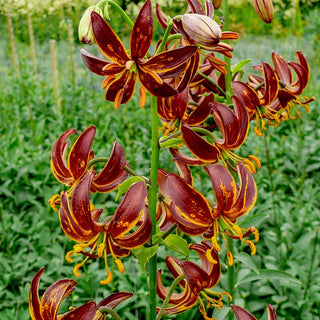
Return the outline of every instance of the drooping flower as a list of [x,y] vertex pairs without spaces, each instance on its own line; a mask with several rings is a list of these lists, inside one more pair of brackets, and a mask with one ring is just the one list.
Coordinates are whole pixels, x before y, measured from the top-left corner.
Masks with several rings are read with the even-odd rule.
[[[243,308],[239,306],[235,305],[231,305],[231,307],[234,312],[237,319],[238,320],[258,320],[252,314]],[[270,305],[267,306],[268,316],[268,320],[277,320],[277,315],[274,307]]]
[[77,283],[75,280],[67,279],[59,280],[48,287],[40,299],[38,294],[40,278],[45,269],[41,268],[32,279],[29,295],[29,311],[32,320],[70,320],[74,319],[79,320],[105,320],[107,314],[102,314],[98,309],[102,307],[113,308],[123,301],[131,297],[134,294],[130,292],[119,292],[112,294],[97,304],[94,301],[88,302],[61,315],[58,315],[59,308],[63,300],[74,291]]
[[[179,283],[183,291],[180,293],[173,293],[169,301],[170,307],[165,308],[164,315],[171,315],[183,312],[193,307],[198,301],[200,304],[199,309],[205,319],[209,319],[207,315],[206,309],[210,305],[214,307],[221,308],[223,304],[222,299],[224,294],[230,296],[225,292],[221,293],[213,292],[210,289],[216,286],[220,278],[221,270],[219,258],[217,250],[211,246],[210,242],[203,240],[201,244],[193,244],[189,245],[189,249],[196,251],[199,256],[203,266],[203,268],[191,261],[183,261],[177,258],[170,256],[166,257],[166,264],[170,272],[175,279],[182,275],[185,277]],[[163,284],[161,278],[162,269],[159,269],[157,276],[157,292],[160,299],[164,300],[167,296],[169,291]],[[218,299],[212,298],[212,296],[218,296]],[[206,306],[202,299],[206,301],[207,306]]]
[[120,272],[124,271],[122,263],[118,258],[126,256],[130,254],[130,250],[141,246],[149,239],[152,229],[152,224],[145,204],[147,193],[145,184],[141,181],[132,185],[129,189],[112,217],[106,217],[103,221],[99,222],[98,220],[103,210],[94,208],[90,201],[90,187],[95,172],[90,172],[83,177],[75,187],[70,201],[67,192],[62,192],[61,197],[61,206],[59,212],[60,223],[65,234],[72,240],[76,242],[72,250],[67,253],[66,257],[67,261],[72,262],[71,256],[76,253],[80,253],[84,255],[85,259],[74,267],[74,272],[76,276],[80,277],[79,268],[90,258],[97,258],[104,257],[107,274],[107,279],[100,282],[105,284],[111,281],[112,275],[108,268],[107,255],[110,254],[118,266]]
[[[237,168],[240,181],[240,187],[236,182],[229,171],[223,166],[217,164],[204,167],[212,182],[213,188],[216,198],[216,203],[212,206],[204,196],[179,176],[171,173],[166,176],[166,180],[168,195],[172,201],[170,204],[170,211],[175,220],[179,229],[190,236],[202,235],[207,239],[211,239],[214,248],[221,250],[217,240],[220,232],[226,245],[225,234],[233,238],[241,240],[249,245],[253,255],[256,251],[254,243],[250,240],[244,239],[253,232],[255,235],[255,241],[258,241],[258,231],[253,227],[245,229],[240,228],[237,224],[237,219],[250,211],[256,202],[257,191],[255,182],[251,173],[243,163],[238,163]],[[229,265],[233,264],[233,258],[227,247]]]
[[[116,109],[122,104],[127,103],[131,98],[134,92],[137,78],[143,87],[155,96],[164,97],[172,96],[178,92],[175,88],[163,80],[161,74],[166,72],[166,78],[170,77],[170,72],[172,72],[172,77],[176,77],[176,71],[178,67],[181,74],[188,66],[188,60],[193,56],[197,49],[195,46],[186,46],[160,53],[148,59],[144,59],[147,54],[152,40],[153,28],[153,21],[151,1],[147,0],[141,9],[134,24],[131,34],[130,41],[130,54],[128,55],[124,46],[116,34],[109,25],[99,14],[92,12],[91,16],[93,31],[97,45],[105,56],[111,60],[102,60],[81,49],[82,58],[86,66],[93,72],[106,77],[103,83],[103,88],[106,88],[105,98],[109,101],[113,101]],[[144,101],[144,89],[140,92],[142,96],[141,101]],[[188,78],[190,76],[186,73],[184,77]]]
[[[230,160],[235,163],[243,160],[251,169],[253,173],[255,171],[255,167],[251,160],[256,164],[259,169],[260,163],[258,159],[253,156],[249,156],[250,160],[241,158],[230,151],[240,147],[244,142],[247,136],[249,127],[249,121],[248,114],[244,106],[237,97],[233,96],[232,99],[234,107],[234,111],[230,109],[227,105],[217,102],[210,103],[211,108],[211,112],[221,135],[222,135],[222,139],[217,138],[212,132],[195,127],[193,128],[185,124],[181,124],[181,132],[185,144],[196,158],[185,155],[177,149],[170,148],[170,151],[175,158],[189,165],[195,165],[212,164],[221,161],[228,166],[234,168],[229,161]],[[204,135],[211,141],[207,141],[203,136]]]

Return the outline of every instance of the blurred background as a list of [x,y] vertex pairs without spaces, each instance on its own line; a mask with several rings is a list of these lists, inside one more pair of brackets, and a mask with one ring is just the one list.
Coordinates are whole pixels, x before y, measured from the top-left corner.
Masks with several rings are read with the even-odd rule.
[[[29,318],[28,297],[31,278],[43,265],[46,269],[40,284],[42,291],[60,278],[75,278],[72,271],[73,266],[65,261],[65,253],[72,248],[73,242],[66,238],[60,227],[57,213],[47,204],[51,196],[61,191],[62,187],[54,178],[50,169],[50,150],[56,139],[67,129],[76,128],[81,132],[91,124],[97,125],[97,133],[92,148],[98,156],[109,155],[114,140],[118,141],[125,149],[127,159],[133,169],[143,175],[148,175],[150,151],[149,107],[140,108],[137,94],[128,104],[115,111],[112,103],[104,101],[104,93],[101,88],[102,78],[89,72],[81,61],[79,49],[84,47],[93,54],[98,54],[97,47],[79,44],[77,30],[79,20],[85,9],[96,1],[82,0],[0,0],[0,178],[0,319],[24,320]],[[294,276],[302,284],[279,279],[254,279],[242,281],[253,272],[249,264],[240,264],[241,256],[236,256],[237,274],[236,304],[244,306],[259,319],[267,319],[266,306],[269,302],[276,307],[279,319],[320,319],[320,270],[319,266],[320,186],[320,118],[319,100],[310,104],[310,113],[298,106],[302,117],[282,123],[276,128],[270,126],[263,137],[256,137],[252,129],[245,145],[239,152],[243,157],[253,153],[261,159],[262,167],[255,175],[259,194],[257,204],[250,214],[251,222],[259,228],[261,237],[254,260],[259,269],[277,269]],[[231,30],[239,33],[240,39],[233,42],[233,65],[244,59],[253,59],[245,68],[244,82],[253,65],[262,61],[271,62],[271,51],[276,51],[287,60],[296,61],[295,50],[302,50],[309,62],[311,69],[310,83],[304,93],[308,96],[320,96],[320,0],[274,0],[275,19],[269,26],[261,21],[249,0],[230,0]],[[111,286],[102,287],[96,279],[104,277],[103,261],[93,261],[84,267],[77,289],[62,307],[62,312],[69,305],[77,306],[91,299],[100,299],[117,290],[135,291],[137,297],[124,303],[117,308],[124,319],[144,319],[147,293],[146,275],[142,274],[137,261],[128,258],[124,263],[127,272],[120,276],[115,268],[115,276]],[[131,28],[110,8],[111,24],[121,37],[128,40]],[[114,193],[95,197],[96,207],[101,207],[110,215],[115,208]],[[162,9],[171,16],[184,12],[185,0],[160,2]],[[139,1],[118,0],[120,4],[134,21]],[[213,200],[214,196],[208,182],[203,182],[201,173],[195,173],[200,186]],[[177,315],[177,319],[200,319],[196,309],[185,314]],[[161,160],[170,170],[170,153],[162,152]],[[156,24],[154,32],[156,41],[164,34],[162,28]],[[224,263],[219,290],[226,284]],[[160,266],[168,252],[160,249]]]

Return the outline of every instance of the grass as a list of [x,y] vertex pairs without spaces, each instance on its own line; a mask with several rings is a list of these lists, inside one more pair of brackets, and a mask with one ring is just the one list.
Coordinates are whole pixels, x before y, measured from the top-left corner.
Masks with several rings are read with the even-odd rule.
[[[100,88],[101,78],[89,73],[81,62],[78,46],[75,50],[76,78],[76,88],[71,87],[66,43],[58,42],[58,54],[62,114],[57,112],[53,97],[49,50],[49,43],[37,44],[38,74],[33,76],[29,49],[25,44],[17,43],[20,61],[21,80],[13,76],[9,52],[5,50],[0,51],[0,60],[5,62],[0,69],[2,88],[0,99],[1,116],[0,141],[0,164],[1,168],[0,185],[0,271],[0,318],[20,320],[28,318],[28,294],[30,282],[36,271],[45,265],[46,271],[41,280],[41,289],[45,288],[55,281],[64,277],[74,278],[71,265],[65,262],[64,254],[73,247],[61,230],[57,214],[48,206],[48,199],[62,188],[51,174],[49,162],[52,144],[62,132],[73,127],[82,131],[91,124],[95,124],[98,130],[93,146],[96,156],[109,154],[113,140],[117,140],[125,149],[129,165],[142,175],[148,175],[150,150],[150,128],[148,107],[139,109],[137,96],[128,104],[115,111],[111,103],[105,101],[103,92]],[[266,304],[270,303],[276,306],[279,320],[302,319],[320,319],[319,272],[319,246],[320,186],[320,156],[319,101],[310,105],[311,109],[308,114],[302,109],[303,118],[283,123],[277,128],[270,127],[264,137],[256,137],[251,131],[245,147],[239,152],[244,156],[255,153],[260,159],[263,167],[255,175],[259,194],[257,204],[251,214],[257,221],[261,236],[254,262],[259,269],[276,269],[289,273],[300,281],[301,285],[285,280],[261,279],[237,285],[235,303],[243,305],[261,320],[267,319]],[[68,302],[76,306],[92,298],[100,299],[114,290],[134,290],[138,296],[133,303],[129,301],[116,310],[126,319],[142,319],[145,311],[146,289],[146,275],[142,274],[138,264],[125,260],[126,275],[116,275],[110,287],[102,288],[95,279],[104,272],[101,262],[91,262],[84,270],[77,289]],[[254,60],[250,65],[259,63],[260,59],[271,61],[271,50],[274,49],[286,59],[294,59],[294,51],[301,48],[310,61],[312,72],[308,95],[318,95],[320,73],[314,48],[306,38],[275,39],[266,37],[246,37],[235,43],[234,62],[250,57]],[[115,192],[95,199],[106,211],[111,212],[115,207],[113,201]],[[237,264],[237,282],[241,282],[252,270],[249,264]],[[195,318],[198,313],[196,309],[178,319]],[[171,157],[165,151],[161,156],[161,163],[168,163]],[[221,287],[226,283],[226,277],[222,274]],[[163,258],[168,253],[163,250],[158,255]],[[1,47],[6,49],[5,40],[1,40]]]

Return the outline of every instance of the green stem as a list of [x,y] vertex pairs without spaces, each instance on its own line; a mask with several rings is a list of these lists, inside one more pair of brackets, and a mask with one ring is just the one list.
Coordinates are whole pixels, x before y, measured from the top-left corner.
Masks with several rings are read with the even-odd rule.
[[110,308],[106,307],[100,307],[99,310],[102,314],[111,314],[113,318],[113,319],[118,320],[122,320],[120,316],[119,316],[117,312]]
[[163,51],[166,44],[168,40],[169,34],[170,36],[170,32],[173,26],[173,21],[170,17],[167,22],[167,28],[164,35],[161,43],[157,51],[157,53],[161,53]]
[[161,144],[165,142],[174,138],[176,138],[180,136],[181,135],[181,131],[179,130],[169,136],[164,137],[166,138],[160,139],[160,147],[161,145]]
[[185,278],[185,277],[183,274],[181,275],[175,279],[170,288],[165,300],[164,301],[160,310],[157,316],[156,320],[160,320],[161,319],[166,308],[173,293],[176,287],[179,283],[179,282]]
[[[235,300],[235,289],[234,291],[235,283],[235,267],[234,262],[232,266],[228,266],[227,273],[227,280],[228,278],[227,286],[227,290],[230,295],[231,295],[233,303]],[[228,243],[228,247],[230,252],[234,257],[234,239],[228,237],[227,241]],[[229,320],[233,320],[234,318],[232,311],[231,313],[228,313],[228,318]]]
[[215,82],[214,81],[212,78],[199,71],[196,73],[201,76],[215,86],[221,93],[225,98],[226,96],[226,94],[224,90]]
[[[116,9],[128,24],[131,28],[133,27],[134,23],[122,8],[115,2],[111,0],[101,0],[96,6],[103,8],[104,5],[109,5],[114,9]],[[111,20],[108,13],[107,14],[106,19]]]
[[[151,118],[152,142],[151,165],[150,180],[151,186],[148,193],[148,198],[149,214],[151,218],[152,222],[152,233],[151,237],[156,234],[156,215],[157,193],[158,190],[157,185],[158,174],[159,160],[158,127],[159,123],[157,111],[157,99],[155,96],[151,96]],[[149,302],[148,319],[152,320],[156,319],[156,285],[157,263],[157,253],[150,259],[149,266]]]

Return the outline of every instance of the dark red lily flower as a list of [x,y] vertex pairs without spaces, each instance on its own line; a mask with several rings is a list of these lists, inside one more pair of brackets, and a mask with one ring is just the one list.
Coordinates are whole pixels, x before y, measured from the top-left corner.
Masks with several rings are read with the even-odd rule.
[[99,14],[92,12],[91,16],[93,32],[95,37],[96,42],[102,52],[110,61],[102,60],[94,56],[82,49],[81,52],[83,60],[87,67],[93,72],[106,77],[103,83],[103,88],[106,88],[105,98],[109,101],[113,101],[116,109],[122,104],[127,103],[132,97],[135,88],[137,77],[144,88],[148,90],[152,95],[163,97],[172,96],[178,92],[176,89],[164,81],[160,74],[165,72],[168,78],[171,70],[174,76],[177,68],[183,65],[185,70],[188,66],[187,62],[198,49],[194,46],[187,46],[160,53],[146,60],[144,59],[149,49],[152,40],[153,28],[153,19],[151,1],[147,0],[141,9],[134,24],[130,39],[130,55],[128,55],[124,46],[116,34],[109,25]]
[[[255,182],[251,173],[243,163],[238,163],[237,167],[241,185],[239,186],[226,168],[220,165],[212,165],[205,168],[212,182],[213,188],[216,198],[216,204],[212,207],[204,196],[189,184],[182,178],[174,174],[167,174],[166,179],[167,189],[168,195],[172,201],[170,204],[170,210],[172,215],[176,221],[178,228],[188,235],[202,235],[207,239],[211,239],[214,247],[220,251],[220,247],[217,241],[220,231],[225,241],[224,233],[233,238],[242,240],[250,246],[254,255],[256,250],[252,241],[243,239],[253,232],[258,242],[258,234],[256,229],[252,227],[247,230],[242,229],[236,224],[238,218],[249,212],[256,202],[257,191]],[[229,263],[232,264],[232,256],[228,249],[228,255]]]
[[[252,314],[243,308],[239,306],[233,305],[231,305],[231,307],[234,312],[236,316],[237,320],[257,320]],[[277,315],[274,307],[270,305],[267,306],[268,314],[268,320],[277,320]]]
[[[203,266],[202,268],[192,261],[183,261],[177,258],[170,256],[166,257],[166,264],[170,272],[174,278],[184,275],[186,279],[182,279],[179,283],[183,290],[181,293],[173,293],[169,301],[172,306],[165,309],[164,315],[169,315],[181,313],[193,307],[198,301],[200,304],[199,309],[205,319],[208,319],[206,309],[209,305],[219,308],[223,306],[222,299],[223,295],[229,295],[225,292],[221,293],[213,292],[209,289],[215,287],[219,281],[221,272],[220,263],[218,253],[216,249],[212,247],[208,241],[202,241],[202,244],[192,244],[188,247],[192,250],[196,251],[199,256]],[[163,284],[161,278],[162,269],[159,269],[157,276],[157,292],[160,299],[164,300],[168,294],[168,290]],[[201,297],[202,295],[208,303],[206,308],[205,305]],[[213,295],[220,297],[216,299],[211,297]]]
[[52,284],[44,293],[41,299],[39,299],[38,292],[40,279],[45,269],[41,268],[36,274],[32,280],[29,295],[29,307],[30,315],[32,320],[98,320],[102,320],[106,319],[106,313],[102,314],[98,309],[102,307],[107,307],[112,309],[125,300],[131,297],[134,294],[130,292],[117,292],[104,299],[98,304],[92,301],[73,309],[61,315],[58,315],[59,308],[62,301],[75,290],[76,282],[70,279],[66,279],[60,280]]
[[[68,130],[60,136],[53,146],[51,154],[51,168],[53,173],[57,179],[59,181],[67,186],[72,186],[83,177],[88,170],[89,160],[92,160],[93,156],[93,152],[91,149],[92,144],[96,131],[96,126],[91,126],[81,133],[69,152],[68,158],[66,162],[66,156],[68,145],[66,141],[71,135],[77,132],[75,129]],[[107,192],[114,189],[123,181],[127,178],[128,174],[123,170],[126,164],[125,155],[122,147],[116,142],[114,142],[112,151],[109,159],[104,167],[98,174],[94,176],[91,187],[92,191]]]
[[94,172],[90,172],[83,177],[75,187],[70,202],[67,192],[62,192],[61,197],[62,202],[59,212],[59,216],[62,228],[64,232],[69,238],[77,243],[73,248],[73,250],[68,252],[66,256],[67,261],[72,262],[71,256],[75,253],[80,253],[86,256],[84,260],[75,266],[74,271],[76,276],[80,277],[79,268],[90,258],[97,258],[104,257],[108,278],[100,283],[104,284],[108,283],[112,280],[112,275],[108,268],[107,259],[107,255],[111,254],[119,268],[120,272],[125,271],[119,257],[129,256],[130,250],[141,246],[146,243],[150,236],[152,228],[152,224],[145,204],[147,193],[145,184],[141,181],[134,184],[128,190],[111,219],[107,218],[101,222],[97,222],[103,210],[99,209],[94,210],[93,206],[90,202],[90,188],[94,174]]
[[[196,158],[188,156],[175,149],[169,149],[175,158],[189,165],[199,165],[216,163],[220,160],[224,163],[233,168],[228,159],[236,163],[243,161],[250,167],[252,172],[255,172],[255,167],[251,160],[260,168],[260,162],[255,156],[249,156],[250,160],[242,158],[232,153],[231,151],[240,147],[244,142],[247,136],[249,127],[249,121],[248,114],[243,104],[241,104],[238,98],[233,95],[232,99],[234,107],[234,111],[224,104],[217,102],[210,103],[211,107],[211,112],[218,128],[222,136],[222,139],[218,139],[213,133],[206,130],[201,130],[198,128],[192,128],[188,125],[182,124],[181,131],[185,144]],[[207,141],[202,135],[205,134],[212,142]]]
[[[83,131],[73,145],[69,153],[67,161],[66,160],[68,145],[66,141],[71,135],[77,132],[75,129],[68,130],[60,136],[53,146],[51,154],[51,169],[56,179],[67,186],[73,186],[88,172],[93,169],[93,165],[88,168],[89,160],[93,160],[94,154],[91,148],[96,129],[95,125],[90,127]],[[109,159],[98,174],[94,174],[90,188],[91,192],[109,192],[118,187],[120,183],[127,179],[128,173],[124,169],[127,164],[124,151],[120,144],[114,141],[112,151]],[[55,211],[56,209],[56,205],[59,204],[60,195],[54,195],[49,202]],[[72,193],[73,189],[72,187],[68,193]]]

